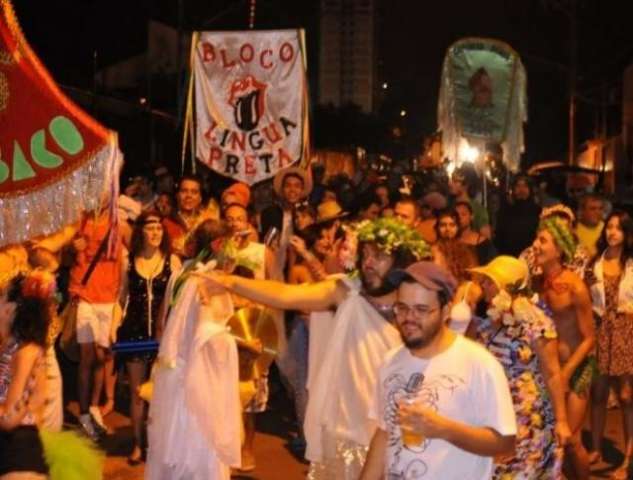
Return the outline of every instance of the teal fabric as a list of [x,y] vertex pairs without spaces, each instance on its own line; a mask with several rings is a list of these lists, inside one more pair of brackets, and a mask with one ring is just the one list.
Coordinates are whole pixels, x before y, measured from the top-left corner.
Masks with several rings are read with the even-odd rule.
[[[449,53],[454,82],[455,104],[457,115],[461,124],[463,135],[484,138],[490,141],[502,142],[505,136],[509,114],[515,70],[518,58],[515,53],[491,40],[475,40],[457,45]],[[481,91],[482,86],[489,89],[489,94],[482,93],[478,98],[477,90]]]

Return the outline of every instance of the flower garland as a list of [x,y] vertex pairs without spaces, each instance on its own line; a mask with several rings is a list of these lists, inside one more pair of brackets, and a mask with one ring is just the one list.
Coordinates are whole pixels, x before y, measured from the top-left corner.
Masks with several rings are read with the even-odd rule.
[[371,242],[376,244],[384,253],[390,254],[395,250],[401,248],[410,252],[419,260],[431,258],[432,254],[429,246],[415,229],[409,227],[400,221],[392,217],[383,217],[372,221],[367,220],[363,221],[356,225],[355,231],[359,242]]
[[357,268],[358,252],[358,243],[363,242],[375,243],[379,249],[387,254],[391,254],[398,249],[410,251],[417,260],[431,259],[432,255],[430,247],[416,230],[412,229],[393,217],[382,217],[375,220],[365,220],[355,224],[344,226],[345,237],[337,253],[339,263],[346,272],[352,272]]
[[[547,322],[542,321],[544,317],[551,317],[551,312],[545,303],[541,300],[537,294],[533,294],[526,287],[519,290],[517,286],[513,285],[500,290],[496,296],[492,299],[490,308],[486,311],[489,319],[495,322],[499,322],[506,327],[506,331],[509,337],[516,338],[520,336],[523,332],[523,327],[527,324],[543,324]],[[544,338],[556,338],[555,331],[544,330]],[[521,359],[527,361],[531,356],[531,352],[519,352]]]
[[562,204],[556,204],[549,207],[544,207],[539,216],[539,219],[542,220],[552,216],[561,215],[566,216],[571,222],[575,222],[575,216],[572,210],[568,207]]
[[217,252],[214,253],[210,250],[206,248],[202,249],[200,253],[186,265],[174,283],[173,292],[170,302],[170,306],[174,306],[178,298],[180,292],[186,280],[195,272],[210,271],[216,269],[241,266],[253,271],[257,270],[261,266],[258,261],[238,255],[239,250],[233,239],[228,238],[219,244]]

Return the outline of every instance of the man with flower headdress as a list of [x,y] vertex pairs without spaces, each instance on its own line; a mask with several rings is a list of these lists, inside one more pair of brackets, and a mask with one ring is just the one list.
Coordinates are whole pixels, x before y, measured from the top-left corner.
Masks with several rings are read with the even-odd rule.
[[569,456],[571,470],[568,474],[569,478],[585,479],[589,477],[589,462],[587,452],[581,442],[581,431],[589,401],[589,390],[596,367],[595,359],[592,355],[595,339],[591,299],[588,289],[582,279],[565,265],[572,261],[577,247],[575,238],[568,223],[558,217],[550,217],[541,222],[534,245],[536,265],[542,270],[542,274],[534,283],[539,293],[552,312],[552,317],[555,323],[559,341],[558,351],[561,368],[562,383],[566,391],[567,418],[573,436],[566,451]]
[[[378,368],[390,350],[401,345],[400,335],[391,322],[392,306],[395,299],[395,288],[386,278],[393,268],[405,268],[414,261],[430,257],[430,249],[416,231],[389,217],[359,223],[344,244],[346,259],[354,258],[350,265],[358,269],[358,275],[338,275],[310,285],[289,285],[272,281],[246,279],[214,272],[203,274],[218,291],[228,290],[239,295],[274,308],[322,312],[332,309],[336,310],[333,317],[316,319],[311,316],[311,322],[329,322],[329,335],[322,337],[318,355],[310,355],[311,362],[308,383],[309,398],[304,428],[307,444],[306,457],[312,462],[308,478],[319,479],[356,480],[359,476],[377,423],[368,417],[376,385]],[[357,240],[358,259],[349,252]]]

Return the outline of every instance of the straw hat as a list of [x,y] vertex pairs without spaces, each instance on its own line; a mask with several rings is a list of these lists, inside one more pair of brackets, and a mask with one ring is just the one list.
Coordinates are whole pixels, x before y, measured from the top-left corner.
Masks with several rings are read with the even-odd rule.
[[350,214],[344,211],[340,205],[334,200],[328,200],[319,204],[317,208],[317,215],[315,223],[318,224],[341,218]]
[[312,179],[307,170],[299,167],[290,167],[282,170],[278,171],[273,180],[273,187],[275,194],[281,198],[283,195],[283,183],[286,176],[290,175],[297,176],[303,180],[303,188],[302,199],[308,196],[312,190]]
[[517,285],[521,288],[525,286],[528,279],[528,268],[525,262],[514,257],[503,255],[495,258],[486,265],[479,267],[469,269],[468,271],[484,275],[491,279],[499,289],[504,289],[510,285]]

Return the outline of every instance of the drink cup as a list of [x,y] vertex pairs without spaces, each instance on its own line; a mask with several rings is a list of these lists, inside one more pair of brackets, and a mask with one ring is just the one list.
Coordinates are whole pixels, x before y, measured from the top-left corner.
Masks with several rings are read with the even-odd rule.
[[401,436],[402,442],[404,446],[409,448],[418,447],[424,442],[424,436],[420,433],[408,428],[405,424],[400,426],[401,432]]
[[[409,448],[421,446],[424,441],[424,435],[414,429],[412,425],[408,424],[408,422],[404,422],[400,422],[401,439],[404,446]],[[402,404],[407,405],[411,405],[415,403],[414,399],[409,398],[402,401]]]

